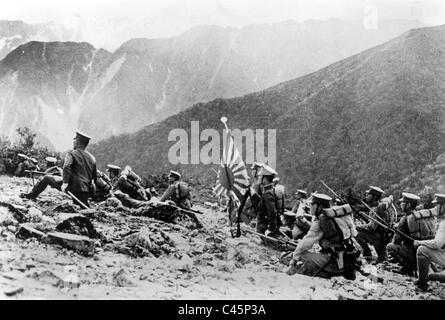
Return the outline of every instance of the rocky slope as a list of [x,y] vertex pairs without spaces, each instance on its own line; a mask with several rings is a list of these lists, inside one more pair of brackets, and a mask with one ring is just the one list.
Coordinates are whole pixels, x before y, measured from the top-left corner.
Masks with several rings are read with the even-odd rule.
[[[328,280],[297,275],[290,277],[283,273],[285,266],[279,258],[282,252],[262,245],[255,236],[244,234],[241,238],[233,239],[229,235],[225,213],[199,207],[205,214],[199,216],[208,227],[208,231],[173,222],[167,223],[161,220],[135,215],[132,211],[104,204],[97,206],[93,210],[76,212],[80,209],[66,201],[67,196],[53,189],[45,191],[37,202],[19,199],[18,194],[29,188],[29,180],[0,176],[0,202],[12,205],[12,211],[6,206],[0,205],[0,299],[249,299],[326,299],[330,300],[359,299],[445,299],[444,287],[439,283],[431,282],[431,292],[418,294],[413,288],[414,279],[392,273],[389,266],[378,265],[365,267],[370,277],[360,276],[353,282],[339,277]],[[42,233],[50,232],[64,221],[80,216],[99,233],[94,242],[92,255],[79,254],[64,245],[52,244],[20,232],[23,225],[14,210],[21,212],[20,219],[27,219],[26,225],[31,225]],[[87,229],[65,228],[63,232],[73,235],[88,232]]]
[[205,186],[213,185],[215,178],[208,165],[172,165],[168,159],[169,148],[176,142],[168,142],[168,136],[172,129],[181,128],[190,134],[191,120],[198,120],[201,131],[210,127],[222,133],[221,115],[228,117],[231,129],[277,129],[276,151],[277,169],[289,191],[299,188],[320,189],[319,179],[324,179],[333,186],[344,189],[350,187],[356,190],[364,189],[368,184],[376,184],[386,188],[434,160],[444,149],[442,142],[444,135],[443,107],[445,100],[445,26],[412,30],[393,40],[331,65],[316,72],[259,92],[232,99],[219,99],[206,103],[200,103],[181,113],[135,133],[110,138],[95,145],[92,149],[102,166],[112,162],[121,165],[129,164],[141,174],[166,172],[173,167],[198,180],[198,184]]

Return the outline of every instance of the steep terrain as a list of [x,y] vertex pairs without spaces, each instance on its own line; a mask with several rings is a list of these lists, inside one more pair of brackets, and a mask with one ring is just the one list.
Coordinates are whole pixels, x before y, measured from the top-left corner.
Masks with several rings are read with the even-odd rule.
[[[128,41],[112,54],[83,43],[48,43],[32,41],[17,48],[1,61],[0,86],[2,100],[0,104],[0,134],[11,136],[17,126],[27,125],[44,136],[59,150],[69,148],[72,142],[66,136],[72,128],[78,128],[91,134],[95,141],[122,133],[130,133],[188,108],[195,103],[208,101],[217,98],[229,98],[257,91],[317,70],[339,60],[388,40],[411,28],[419,26],[420,22],[407,20],[381,21],[377,30],[367,30],[358,22],[346,22],[332,19],[326,21],[286,22],[273,24],[253,25],[240,28],[226,28],[214,26],[204,26],[196,27],[180,35],[166,39],[133,39]],[[72,80],[69,75],[72,69],[76,80]],[[64,115],[60,116],[60,110],[65,111]],[[66,117],[68,109],[71,116]]]
[[[219,99],[206,103],[200,103],[188,110],[135,133],[113,137],[97,144],[92,149],[102,166],[112,162],[121,165],[130,164],[141,174],[162,172],[174,167],[168,160],[168,150],[175,143],[167,141],[171,129],[182,128],[190,132],[190,120],[199,120],[200,129],[213,128],[221,132],[222,126],[219,120],[221,116],[228,116],[230,128],[277,129],[277,169],[290,191],[299,188],[320,189],[318,182],[321,177],[339,188],[353,187],[362,188],[369,184],[377,184],[385,188],[434,160],[445,149],[442,143],[444,136],[443,106],[445,101],[445,26],[412,30],[386,43],[334,64],[306,76],[286,82],[266,90],[232,99]],[[184,165],[175,167],[187,175],[195,177],[204,185],[212,184],[215,178],[207,165]]]
[[68,148],[71,143],[73,132],[78,126],[78,120],[83,109],[84,101],[88,99],[89,90],[92,82],[110,55],[106,50],[97,49],[86,43],[62,42],[43,42],[33,41],[20,46],[5,57],[0,63],[0,134],[14,137],[15,131],[18,127],[27,126],[49,140],[56,149]]
[[[0,204],[9,203],[11,207],[0,205],[0,299],[217,299],[268,300],[276,299],[293,300],[297,299],[310,300],[316,299],[331,300],[372,300],[379,299],[440,300],[445,298],[444,284],[430,281],[430,292],[420,293],[414,290],[414,278],[392,273],[392,265],[368,265],[362,269],[370,275],[357,274],[355,282],[338,277],[328,280],[299,275],[289,276],[283,272],[286,267],[280,260],[281,251],[263,245],[256,236],[246,233],[235,239],[230,237],[225,213],[213,209],[198,207],[203,213],[200,217],[208,227],[208,231],[201,229],[190,229],[186,224],[168,223],[155,219],[134,215],[133,211],[110,207],[102,204],[91,210],[83,211],[66,201],[67,196],[53,189],[44,192],[37,202],[20,199],[17,195],[29,188],[29,180],[0,176]],[[92,255],[86,256],[60,245],[48,243],[42,239],[38,239],[38,235],[53,229],[58,221],[74,221],[72,216],[86,222],[100,234],[94,242]],[[17,208],[29,222],[21,223],[9,208]],[[23,225],[34,226],[34,236],[21,232]],[[73,228],[63,233],[77,234],[86,230]]]
[[22,21],[18,21],[0,20],[0,60],[17,47],[30,41],[63,41],[74,40],[72,31],[59,25],[53,24],[29,24]]

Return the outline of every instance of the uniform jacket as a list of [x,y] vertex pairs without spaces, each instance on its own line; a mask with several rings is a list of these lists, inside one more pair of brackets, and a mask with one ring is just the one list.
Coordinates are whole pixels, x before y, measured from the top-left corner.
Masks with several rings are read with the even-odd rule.
[[263,217],[267,217],[268,221],[268,229],[272,231],[276,230],[278,226],[278,214],[276,206],[276,199],[274,189],[272,184],[265,186],[260,200],[258,206],[258,215],[261,215]]
[[434,239],[430,240],[426,240],[418,241],[420,245],[423,245],[431,249],[437,250],[444,249],[445,249],[445,218],[443,218],[439,223],[439,225]]
[[68,190],[74,193],[85,192],[90,192],[91,184],[92,181],[97,182],[96,160],[93,155],[87,151],[79,149],[76,149],[71,151],[66,154],[63,169],[63,183],[68,183]]

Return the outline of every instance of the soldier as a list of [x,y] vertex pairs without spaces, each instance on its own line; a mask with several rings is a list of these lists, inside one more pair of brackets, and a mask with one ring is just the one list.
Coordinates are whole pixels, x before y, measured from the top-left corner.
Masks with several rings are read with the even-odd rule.
[[[400,235],[396,233],[393,238],[392,242],[387,245],[387,253],[392,260],[401,264],[402,266],[400,273],[412,276],[416,268],[416,252],[413,245],[413,241],[404,238]],[[408,223],[408,219],[413,213],[418,205],[420,197],[414,194],[403,192],[400,201],[401,212],[405,214],[399,222],[397,229],[408,236],[412,235]]]
[[[371,251],[369,245],[371,245],[375,248],[378,258],[378,262],[386,261],[386,246],[391,240],[387,230],[372,220],[364,225],[357,227],[358,234],[356,239],[363,250],[363,257],[370,260],[372,257]],[[364,202],[373,210],[369,213],[378,221],[380,221],[390,225],[396,221],[391,221],[391,216],[389,210],[392,210],[391,204],[385,201],[381,201],[384,192],[380,187],[370,186],[365,195]],[[379,215],[376,218],[375,214]]]
[[63,183],[62,175],[63,171],[57,164],[57,159],[53,157],[45,157],[47,168],[43,176],[37,183],[33,188],[30,193],[24,193],[20,194],[20,198],[31,199],[35,199],[49,186],[60,191]]
[[[324,194],[314,193],[312,197],[310,209],[315,218],[308,233],[299,243],[293,254],[289,267],[286,272],[289,276],[297,273],[312,276],[317,276],[325,278],[342,275],[346,278],[351,279],[355,279],[355,267],[356,259],[360,256],[360,251],[356,249],[353,239],[357,233],[351,216],[352,211],[348,204],[338,212],[347,211],[342,215],[338,215],[331,216],[331,211],[328,212],[332,198]],[[310,251],[317,242],[322,248],[320,252],[312,252]],[[341,219],[340,223],[335,219]]]
[[192,207],[190,193],[188,183],[181,181],[182,177],[180,173],[175,171],[171,170],[168,179],[169,185],[167,189],[164,193],[159,200],[161,201],[171,200],[178,206],[185,209],[189,209]]
[[260,173],[261,177],[261,185],[262,193],[261,198],[258,205],[257,226],[257,232],[273,237],[278,237],[279,231],[278,226],[279,217],[277,208],[276,203],[276,197],[273,182],[274,177],[277,175],[276,171],[267,165],[263,165]]
[[139,177],[131,171],[131,167],[126,166],[122,172],[120,167],[112,164],[107,164],[107,170],[109,173],[109,178],[112,188],[110,193],[120,200],[124,206],[131,208],[138,208],[143,206],[148,202],[148,198],[143,189],[139,184]]
[[36,170],[39,170],[38,164],[38,160],[34,158],[29,157],[26,155],[19,153],[18,156],[22,160],[19,164],[14,174],[19,177],[23,177],[28,169],[30,171]]
[[416,286],[422,291],[427,291],[428,287],[428,275],[431,262],[439,265],[443,268],[445,268],[445,194],[435,194],[436,199],[431,203],[436,206],[435,208],[438,220],[438,228],[434,239],[430,240],[415,240],[414,245],[417,249],[416,253],[418,272],[418,279],[416,282]]
[[301,203],[304,203],[307,199],[307,192],[304,190],[300,189],[299,188],[295,194],[296,200],[296,201],[293,207],[292,206],[292,211],[293,213],[297,213],[299,207]]
[[73,141],[73,150],[72,150],[66,154],[63,169],[63,183],[61,189],[64,192],[71,192],[78,200],[73,199],[74,203],[81,205],[79,201],[86,206],[89,207],[88,198],[93,190],[94,191],[97,178],[96,160],[94,156],[85,149],[87,147],[91,138],[85,134],[77,131]]

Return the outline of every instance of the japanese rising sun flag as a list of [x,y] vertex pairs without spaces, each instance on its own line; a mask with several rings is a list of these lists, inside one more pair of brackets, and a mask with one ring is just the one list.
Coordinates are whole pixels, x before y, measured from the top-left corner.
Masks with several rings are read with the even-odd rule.
[[231,196],[235,201],[241,201],[242,197],[245,193],[250,184],[249,183],[249,177],[243,160],[240,153],[236,147],[231,132],[228,128],[226,123],[228,119],[224,117],[220,119],[224,124],[226,128],[226,133],[223,153],[221,161],[221,166],[218,175],[217,184],[213,190],[218,197],[225,194],[229,197]]

